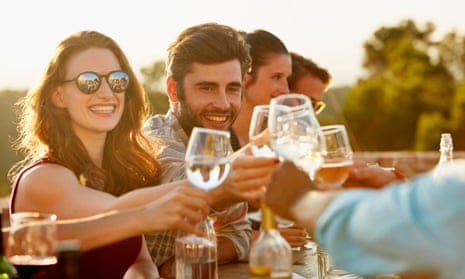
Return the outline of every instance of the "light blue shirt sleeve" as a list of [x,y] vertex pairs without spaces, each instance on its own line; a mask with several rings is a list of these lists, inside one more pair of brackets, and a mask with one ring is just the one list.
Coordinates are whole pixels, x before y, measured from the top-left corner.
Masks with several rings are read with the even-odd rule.
[[316,239],[323,249],[329,253],[337,266],[348,271],[362,275],[368,275],[417,271],[434,271],[443,278],[465,278],[465,161],[456,160],[453,165],[448,165],[440,177],[433,177],[431,173],[421,175],[408,182],[393,185],[381,190],[351,190],[341,193],[329,206],[318,222],[315,232]]

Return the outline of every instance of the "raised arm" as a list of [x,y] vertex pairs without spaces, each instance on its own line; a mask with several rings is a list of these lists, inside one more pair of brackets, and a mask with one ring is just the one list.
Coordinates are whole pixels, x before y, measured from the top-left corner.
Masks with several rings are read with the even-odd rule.
[[188,181],[180,181],[162,185],[137,189],[117,197],[110,194],[81,185],[75,175],[69,170],[63,166],[52,164],[42,164],[28,171],[20,181],[12,206],[13,212],[18,211],[38,211],[56,213],[59,219],[79,218],[99,214],[110,211],[131,208],[146,204],[166,197],[166,195],[173,192],[178,194],[170,197],[176,200],[177,203],[188,206],[193,198],[208,200],[207,194],[203,191],[195,188]]

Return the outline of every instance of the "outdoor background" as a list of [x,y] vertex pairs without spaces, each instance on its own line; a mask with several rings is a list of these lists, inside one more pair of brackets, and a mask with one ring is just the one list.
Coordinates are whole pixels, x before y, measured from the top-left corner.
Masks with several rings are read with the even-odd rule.
[[149,1],[83,1],[75,2],[46,0],[45,1],[3,1],[0,5],[0,34],[2,38],[0,58],[0,196],[8,194],[11,182],[7,178],[8,169],[22,157],[10,147],[16,137],[16,118],[13,105],[40,77],[59,41],[70,34],[83,29],[92,29],[103,32],[118,41],[127,54],[151,98],[154,113],[164,113],[168,107],[163,85],[164,75],[164,56],[167,45],[186,27],[203,22],[215,21],[247,31],[261,28],[272,32],[282,39],[290,49],[310,58],[330,71],[333,76],[333,84],[323,98],[329,105],[319,117],[321,124],[343,123],[348,126],[354,151],[438,151],[441,132],[452,132],[455,150],[465,150],[465,130],[462,123],[465,116],[465,19],[462,14],[465,9],[465,1],[453,0],[431,1],[362,1],[317,1],[293,0],[285,2],[272,0],[264,1],[184,1],[178,0],[148,5]]

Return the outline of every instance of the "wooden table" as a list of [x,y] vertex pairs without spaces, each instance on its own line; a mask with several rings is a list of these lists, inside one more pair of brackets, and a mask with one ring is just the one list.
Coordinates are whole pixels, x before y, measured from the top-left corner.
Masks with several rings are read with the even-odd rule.
[[[318,279],[318,268],[317,257],[315,253],[311,250],[303,250],[299,251],[293,251],[293,272],[307,279]],[[219,266],[219,279],[249,279],[249,267],[248,262],[235,262]],[[412,273],[410,274],[404,274],[399,276],[399,278],[404,279],[437,279],[437,277],[431,274],[427,273]],[[376,276],[364,276],[363,279],[376,279]],[[379,279],[384,277],[378,276]],[[394,278],[393,276],[388,278]]]
[[[318,275],[317,260],[316,253],[312,250],[303,250],[299,251],[294,251],[293,254],[293,272],[305,278],[309,279],[318,278],[317,273]],[[249,267],[248,262],[235,262],[219,266],[219,279],[249,279]]]

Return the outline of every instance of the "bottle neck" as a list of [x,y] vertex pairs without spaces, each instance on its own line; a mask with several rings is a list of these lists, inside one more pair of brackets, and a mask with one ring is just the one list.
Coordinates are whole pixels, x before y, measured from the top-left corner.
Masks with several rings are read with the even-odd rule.
[[273,212],[270,208],[265,202],[263,198],[262,198],[260,202],[261,213],[262,225],[261,223],[262,230],[268,231],[271,230],[276,230],[277,226],[276,220]]
[[443,163],[450,162],[454,160],[452,156],[452,154],[441,154],[441,159],[440,157],[439,162]]
[[453,143],[450,134],[442,134],[440,144],[440,161],[441,163],[448,162],[453,160]]
[[58,274],[60,279],[75,279],[79,278],[79,271],[80,267],[79,263],[81,251],[80,253],[80,242],[76,240],[67,240],[61,242],[57,250],[58,264],[57,268]]
[[441,152],[440,158],[440,162],[443,163],[451,161],[453,161],[453,155],[452,150],[445,152]]

